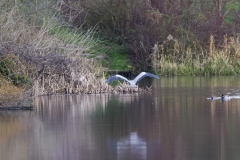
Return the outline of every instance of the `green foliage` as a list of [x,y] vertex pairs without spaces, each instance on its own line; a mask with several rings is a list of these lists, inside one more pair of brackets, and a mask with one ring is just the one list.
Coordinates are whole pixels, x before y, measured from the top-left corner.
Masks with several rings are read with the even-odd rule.
[[107,67],[108,65],[109,70],[128,70],[132,69],[132,67],[131,63],[129,59],[128,52],[126,48],[122,46],[112,44],[112,46],[108,51],[107,49],[106,54],[108,58],[108,62]]
[[107,40],[103,40],[101,41],[102,42],[98,41],[99,43],[92,48],[92,56],[93,56],[99,59],[103,66],[104,67],[108,68],[110,70],[130,70],[132,69],[132,65],[129,59],[128,51],[126,47],[123,45],[119,45],[115,43],[111,42]]
[[234,0],[230,2],[227,2],[226,6],[227,10],[224,16],[224,19],[226,23],[230,25],[234,25],[234,23],[238,18],[239,20],[238,16],[235,15],[239,14],[240,8],[240,2],[235,0],[234,2]]
[[4,77],[8,80],[12,82],[14,85],[22,87],[30,86],[31,85],[31,81],[28,78],[23,72],[19,71],[19,69],[18,67],[22,64],[17,64],[12,58],[14,57],[10,57],[4,56],[6,57],[1,57],[0,64],[0,75]]

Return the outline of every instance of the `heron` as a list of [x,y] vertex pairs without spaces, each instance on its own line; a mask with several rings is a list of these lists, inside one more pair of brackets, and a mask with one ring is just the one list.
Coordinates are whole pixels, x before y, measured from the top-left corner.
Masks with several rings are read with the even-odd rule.
[[131,80],[129,80],[123,76],[122,76],[118,74],[111,77],[105,82],[107,83],[111,83],[112,81],[119,80],[123,80],[129,83],[130,85],[130,87],[137,87],[136,83],[140,81],[142,79],[147,76],[150,77],[158,79],[160,78],[158,76],[151,73],[145,72],[141,72],[135,79]]

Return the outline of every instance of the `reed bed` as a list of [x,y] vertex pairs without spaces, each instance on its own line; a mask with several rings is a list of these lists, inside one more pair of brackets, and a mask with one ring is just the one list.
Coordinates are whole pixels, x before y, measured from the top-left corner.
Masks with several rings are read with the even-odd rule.
[[160,74],[167,75],[232,75],[240,73],[240,64],[239,60],[240,56],[240,46],[239,37],[237,38],[230,37],[224,36],[224,43],[220,46],[215,46],[214,36],[210,36],[208,49],[204,49],[194,43],[185,47],[181,46],[185,46],[179,41],[175,39],[169,39],[160,44],[161,45],[155,44],[151,56],[152,62],[152,66],[155,71]]

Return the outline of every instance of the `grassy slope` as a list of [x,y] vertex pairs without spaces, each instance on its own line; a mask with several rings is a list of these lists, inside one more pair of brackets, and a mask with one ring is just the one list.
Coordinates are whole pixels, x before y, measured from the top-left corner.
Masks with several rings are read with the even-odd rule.
[[[103,66],[105,68],[109,70],[131,70],[132,68],[132,66],[127,53],[128,52],[126,48],[125,47],[112,42],[107,41],[103,41],[103,42],[95,46],[93,49],[92,55],[95,57],[100,57],[99,59]],[[102,52],[103,54],[104,52],[103,56],[100,56]]]

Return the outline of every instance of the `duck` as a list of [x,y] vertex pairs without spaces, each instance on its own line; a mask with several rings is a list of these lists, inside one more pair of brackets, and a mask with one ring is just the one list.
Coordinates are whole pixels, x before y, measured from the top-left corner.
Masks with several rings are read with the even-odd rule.
[[226,95],[222,94],[221,97],[222,100],[229,100],[231,97],[228,95]]
[[221,97],[217,97],[212,95],[210,99],[213,100],[221,99]]

